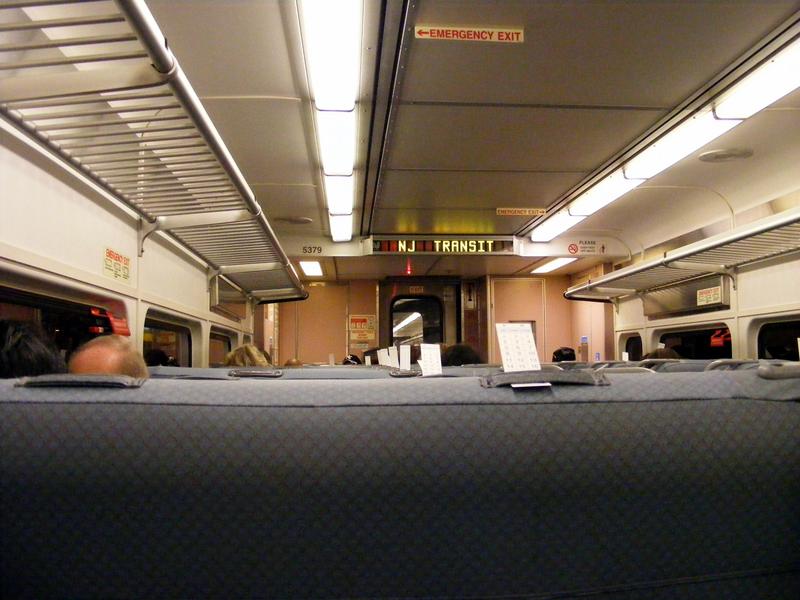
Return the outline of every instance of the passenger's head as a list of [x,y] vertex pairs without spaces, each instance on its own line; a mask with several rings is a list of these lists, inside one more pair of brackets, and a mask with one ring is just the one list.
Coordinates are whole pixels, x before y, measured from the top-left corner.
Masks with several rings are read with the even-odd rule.
[[678,359],[682,357],[675,351],[671,348],[664,347],[666,348],[659,348],[645,355],[642,359]]
[[467,364],[477,364],[481,362],[480,357],[472,347],[466,344],[456,344],[446,348],[442,353],[441,362],[443,366],[457,366]]
[[164,350],[157,348],[151,348],[145,352],[144,358],[147,365],[150,366],[165,366],[169,365],[169,357]]
[[286,361],[284,366],[287,367],[298,367],[303,365],[303,364],[299,359],[295,358],[291,358]]
[[81,346],[72,354],[69,363],[69,372],[75,374],[96,374],[125,375],[136,378],[147,378],[149,374],[143,358],[127,337],[115,335],[108,335],[95,338]]
[[569,347],[561,347],[553,352],[552,361],[554,362],[571,361],[575,361],[576,357],[575,350]]
[[247,366],[266,367],[272,366],[262,351],[252,344],[244,344],[231,351],[226,357],[224,363],[225,366],[247,367]]
[[63,359],[58,351],[38,326],[32,323],[12,320],[0,320],[0,378],[8,378],[57,373],[63,373],[67,370]]
[[352,354],[347,354],[344,359],[342,363],[344,365],[361,365],[362,363],[360,359],[356,355]]

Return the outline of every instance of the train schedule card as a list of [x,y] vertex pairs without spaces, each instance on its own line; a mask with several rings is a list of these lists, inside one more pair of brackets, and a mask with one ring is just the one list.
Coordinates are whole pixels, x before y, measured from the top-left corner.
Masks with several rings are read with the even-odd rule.
[[530,323],[496,323],[496,329],[501,353],[503,368],[505,372],[536,370],[542,370]]
[[420,347],[421,356],[418,362],[422,371],[422,376],[442,375],[441,354],[439,344],[428,344],[422,343]]

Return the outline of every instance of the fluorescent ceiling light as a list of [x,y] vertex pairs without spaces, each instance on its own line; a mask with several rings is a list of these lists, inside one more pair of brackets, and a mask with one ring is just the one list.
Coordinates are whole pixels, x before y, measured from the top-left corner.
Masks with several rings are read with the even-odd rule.
[[321,159],[324,174],[329,175],[352,175],[356,154],[356,125],[355,110],[348,112],[338,112],[316,111]]
[[768,61],[751,72],[733,86],[714,103],[716,115],[720,118],[729,119],[745,119],[773,103],[800,86],[800,40],[796,40],[775,55]]
[[300,266],[306,276],[323,276],[321,265],[318,261],[299,261]]
[[302,22],[303,45],[306,52],[312,91],[316,108],[323,110],[352,110],[358,95],[360,71],[362,27],[362,0],[302,0],[300,13]]
[[352,240],[353,224],[353,220],[352,215],[333,215],[329,214],[329,221],[331,236],[334,242],[344,242]]
[[354,199],[354,177],[352,176],[324,176],[325,192],[329,214],[338,215],[352,215]]
[[629,191],[641,184],[645,180],[639,179],[627,179],[620,168],[571,202],[568,207],[570,215],[586,216],[590,215],[614,201]]
[[421,318],[421,314],[417,312],[413,312],[407,317],[400,322],[400,323],[393,327],[393,334],[395,334],[409,324],[416,320]]
[[548,273],[557,269],[567,264],[574,262],[578,257],[566,257],[562,258],[558,258],[551,260],[530,272],[534,274]]
[[631,179],[648,179],[659,173],[739,124],[741,120],[721,120],[715,118],[710,108],[705,108],[667,133],[623,166],[625,176]]
[[586,218],[585,216],[578,216],[570,215],[567,210],[562,210],[551,217],[533,229],[531,235],[532,242],[548,242],[560,234]]

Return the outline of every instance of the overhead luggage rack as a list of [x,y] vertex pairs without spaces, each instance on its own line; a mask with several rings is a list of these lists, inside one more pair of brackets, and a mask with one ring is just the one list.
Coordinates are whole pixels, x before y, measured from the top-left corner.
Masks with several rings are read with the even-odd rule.
[[206,262],[213,275],[223,275],[258,300],[281,300],[303,298],[307,295],[291,263],[279,243],[252,192],[176,60],[143,0],[13,0],[0,2],[0,114],[30,136],[35,138],[140,214],[139,254],[143,252],[146,238],[155,231],[165,231]]
[[751,263],[800,250],[800,207],[785,211],[758,221],[666,253],[660,258],[642,262],[568,289],[564,295],[567,299],[609,301],[626,296],[650,291],[681,283],[701,276],[720,274],[735,278],[738,268]]

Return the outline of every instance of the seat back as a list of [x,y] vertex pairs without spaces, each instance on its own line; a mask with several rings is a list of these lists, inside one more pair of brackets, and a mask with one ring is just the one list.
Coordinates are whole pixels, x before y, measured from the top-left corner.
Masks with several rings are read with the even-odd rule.
[[764,380],[754,371],[632,375],[605,372],[610,385],[556,385],[536,388],[484,387],[473,377],[358,380],[151,380],[138,389],[13,387],[13,382],[0,382],[0,534],[3,540],[2,597],[385,598],[541,597],[668,598],[791,598],[800,587],[800,477],[800,379]]

